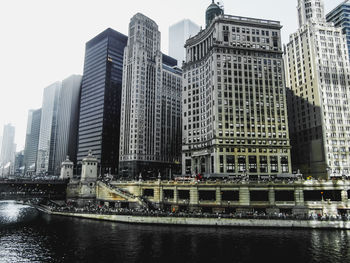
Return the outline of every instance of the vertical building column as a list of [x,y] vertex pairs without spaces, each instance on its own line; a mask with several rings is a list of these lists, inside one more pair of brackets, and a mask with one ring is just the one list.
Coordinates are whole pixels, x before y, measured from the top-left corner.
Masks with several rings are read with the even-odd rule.
[[190,205],[198,205],[198,187],[191,187],[190,192]]
[[196,46],[197,60],[201,59],[200,58],[200,47],[198,43]]
[[269,202],[271,206],[274,206],[275,204],[275,189],[271,187],[270,187],[268,195],[269,197]]
[[349,200],[348,192],[346,190],[342,190],[341,193],[341,198],[342,202],[343,202],[347,203]]
[[296,189],[294,192],[294,196],[296,205],[304,205],[304,199],[303,190],[301,189]]
[[177,204],[178,202],[178,190],[176,186],[175,185],[174,192],[174,203]]
[[160,184],[158,184],[158,186],[154,188],[154,200],[158,203],[159,203],[163,201],[163,193],[162,188]]
[[216,188],[216,203],[217,205],[221,205],[222,200],[221,191],[221,187],[219,186],[217,187]]
[[[287,154],[288,158],[288,173],[292,173],[292,167],[291,158],[290,149],[288,149],[288,156]],[[287,116],[286,118],[288,118]]]
[[240,186],[239,193],[239,204],[242,205],[249,205],[250,203],[250,195],[249,188],[246,186],[242,186],[241,188]]
[[210,165],[211,159],[210,154],[208,157],[208,154],[205,158],[206,162],[205,160],[206,163],[205,164],[206,173],[205,171],[206,174],[210,174]]

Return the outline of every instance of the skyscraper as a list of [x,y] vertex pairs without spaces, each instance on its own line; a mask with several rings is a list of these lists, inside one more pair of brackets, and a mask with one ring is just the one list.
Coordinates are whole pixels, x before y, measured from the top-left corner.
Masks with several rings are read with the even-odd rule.
[[183,117],[182,174],[190,174],[199,173],[209,176],[240,176],[248,174],[250,176],[273,176],[291,172],[286,100],[286,90],[284,84],[284,74],[280,34],[281,24],[276,21],[226,15],[222,15],[221,7],[212,3],[206,11],[207,27],[197,35],[186,41],[186,62],[183,67],[183,87],[182,98],[183,102],[182,111]]
[[15,134],[15,127],[10,124],[6,124],[8,125],[4,125],[1,151],[0,160],[0,164],[3,168],[7,169],[7,174],[13,171],[14,165],[14,157],[15,151],[16,151],[14,142]]
[[346,0],[340,4],[327,14],[326,17],[327,22],[333,22],[336,27],[340,27],[342,29],[342,33],[346,35],[346,40],[348,48],[348,53],[350,53],[350,4],[349,0]]
[[14,175],[18,176],[22,176],[24,173],[24,151],[20,151],[15,154],[14,167]]
[[51,174],[53,173],[53,157],[55,146],[55,137],[57,125],[57,118],[58,102],[59,92],[62,84],[59,80],[44,89],[42,108],[39,139],[37,159],[36,173],[39,174],[44,175],[48,173]]
[[293,169],[300,169],[303,174],[318,177],[327,177],[340,176],[349,173],[350,163],[350,155],[349,151],[350,141],[350,116],[349,112],[350,98],[349,88],[350,82],[349,76],[350,72],[346,39],[342,32],[341,28],[334,27],[333,23],[327,23],[324,16],[323,1],[319,0],[298,0],[298,11],[299,27],[298,31],[290,35],[289,42],[286,46],[285,54],[286,82],[289,89],[288,96],[288,113],[292,146]]
[[176,66],[176,60],[162,54],[160,50],[160,33],[155,22],[142,14],[138,13],[131,18],[129,26],[129,36],[128,43],[124,53],[123,87],[122,98],[122,107],[120,141],[120,172],[123,176],[138,177],[140,173],[145,178],[155,177],[160,173],[164,176],[174,172],[179,166],[180,162],[181,118],[181,71]]
[[108,173],[117,174],[118,169],[119,151],[120,115],[123,63],[123,54],[127,41],[128,37],[110,28],[104,31],[86,43],[84,69],[81,92],[79,123],[77,161],[80,162],[85,158],[90,150],[100,163],[100,172],[103,174]]
[[177,60],[178,64],[178,66],[182,67],[182,62],[185,61],[185,50],[184,46],[187,39],[192,36],[196,35],[199,31],[200,27],[190,20],[189,19],[185,19],[169,27],[169,55]]
[[28,114],[27,128],[26,133],[26,137],[24,153],[24,158],[25,174],[30,176],[35,174],[36,172],[36,167],[38,151],[39,139],[40,132],[41,114],[41,109],[37,109],[39,110],[30,110]]
[[75,163],[76,163],[77,147],[78,126],[79,118],[79,106],[82,75],[72,75],[62,81],[62,86],[60,90],[58,105],[57,120],[56,144],[54,156],[54,172],[55,176],[60,174],[61,163],[65,160],[67,155],[71,158],[69,159]]

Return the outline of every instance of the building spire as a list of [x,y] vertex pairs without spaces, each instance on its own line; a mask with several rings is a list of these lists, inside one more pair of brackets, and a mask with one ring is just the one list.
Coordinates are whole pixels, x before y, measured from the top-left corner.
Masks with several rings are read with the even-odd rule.
[[208,7],[206,11],[206,26],[207,28],[215,17],[223,14],[224,12],[222,8],[212,0],[212,2]]

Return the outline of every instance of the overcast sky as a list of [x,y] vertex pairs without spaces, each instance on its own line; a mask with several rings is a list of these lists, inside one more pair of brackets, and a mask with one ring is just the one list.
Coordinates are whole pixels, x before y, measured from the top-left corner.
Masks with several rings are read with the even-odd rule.
[[[161,48],[164,53],[168,52],[168,27],[186,17],[201,26],[205,25],[205,11],[211,0],[82,0],[0,0],[0,32],[1,36],[0,47],[0,134],[1,136],[4,124],[11,123],[16,126],[16,136],[17,150],[24,149],[25,133],[28,110],[41,108],[43,89],[52,83],[65,78],[72,74],[82,74],[83,68],[85,43],[106,28],[110,27],[127,35],[128,25],[131,17],[139,11],[154,20],[158,25],[161,32],[162,42]],[[252,0],[248,1],[236,0],[223,0],[226,14],[276,20],[280,21],[283,26],[282,35],[284,44],[288,39],[289,34],[297,30],[297,21],[296,10],[297,0]],[[344,0],[324,0],[326,13]]]

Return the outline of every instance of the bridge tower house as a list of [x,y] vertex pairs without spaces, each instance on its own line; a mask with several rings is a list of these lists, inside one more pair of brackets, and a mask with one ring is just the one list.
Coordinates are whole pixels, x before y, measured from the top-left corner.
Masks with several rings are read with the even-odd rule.
[[95,199],[96,197],[96,185],[98,170],[98,159],[93,156],[91,151],[89,151],[88,156],[83,159],[82,162],[82,169],[80,182],[80,186],[79,197],[83,199],[89,199],[87,200]]
[[73,178],[73,169],[74,165],[72,161],[69,160],[69,156],[67,156],[65,161],[63,162],[62,162],[61,166],[60,179],[68,179]]

